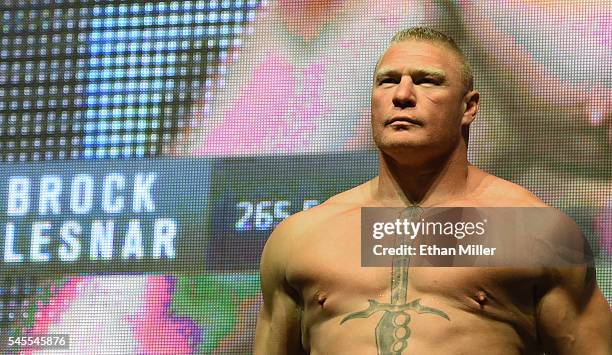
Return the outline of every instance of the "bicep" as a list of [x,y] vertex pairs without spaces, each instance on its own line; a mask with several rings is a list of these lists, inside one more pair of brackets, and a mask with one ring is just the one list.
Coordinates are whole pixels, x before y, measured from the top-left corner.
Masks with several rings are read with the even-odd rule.
[[267,303],[264,296],[264,301],[258,317],[255,340],[254,354],[295,354],[301,352],[301,338],[300,334],[301,318],[301,313],[298,306],[295,303],[288,295],[281,293],[275,293],[271,300]]
[[537,312],[539,333],[546,352],[552,354],[612,354],[612,320],[609,305],[593,279],[588,280],[588,268],[573,268],[562,272],[563,276],[539,299]]
[[280,225],[266,243],[262,257],[260,271],[261,285],[263,297],[263,303],[258,317],[254,348],[254,354],[270,355],[281,354],[296,354],[301,352],[301,308],[297,301],[298,297],[288,284],[285,277],[287,258],[287,252],[290,244]]

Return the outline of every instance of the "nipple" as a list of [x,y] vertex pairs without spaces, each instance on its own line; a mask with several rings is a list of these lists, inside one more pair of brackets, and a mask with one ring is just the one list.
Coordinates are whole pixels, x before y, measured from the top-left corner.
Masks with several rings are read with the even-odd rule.
[[478,291],[476,294],[476,300],[482,307],[487,301],[487,296],[486,292],[482,291]]

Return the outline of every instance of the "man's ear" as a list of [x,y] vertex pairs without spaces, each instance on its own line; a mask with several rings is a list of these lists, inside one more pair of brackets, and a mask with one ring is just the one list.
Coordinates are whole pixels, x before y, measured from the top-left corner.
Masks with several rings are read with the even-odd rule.
[[463,99],[464,109],[464,113],[462,119],[462,125],[470,125],[475,118],[479,110],[479,92],[472,90],[465,94]]

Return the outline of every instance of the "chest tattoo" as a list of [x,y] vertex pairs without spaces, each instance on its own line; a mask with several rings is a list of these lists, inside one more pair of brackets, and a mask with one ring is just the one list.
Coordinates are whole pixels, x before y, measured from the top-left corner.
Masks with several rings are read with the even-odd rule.
[[[408,271],[410,263],[410,255],[394,255],[392,260],[391,283],[391,298],[390,303],[383,303],[370,299],[368,308],[362,311],[351,313],[343,319],[340,324],[353,319],[370,317],[373,313],[384,312],[375,329],[375,337],[379,355],[400,355],[408,346],[408,340],[411,334],[410,324],[411,318],[410,311],[420,314],[432,314],[450,320],[449,316],[441,310],[421,305],[420,298],[407,302],[408,278]],[[405,211],[412,220],[419,218],[422,211],[421,207],[408,207]],[[402,244],[406,245],[407,235],[396,236],[396,246]]]

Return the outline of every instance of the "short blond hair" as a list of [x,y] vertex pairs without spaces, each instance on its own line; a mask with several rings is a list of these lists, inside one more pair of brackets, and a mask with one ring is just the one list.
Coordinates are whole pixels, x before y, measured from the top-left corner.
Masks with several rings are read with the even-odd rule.
[[466,56],[453,39],[453,38],[441,32],[428,27],[413,27],[401,30],[394,35],[391,39],[389,45],[400,42],[410,40],[420,40],[437,43],[443,45],[457,54],[460,59],[460,70],[466,91],[470,91],[473,90],[474,82],[472,69]]

